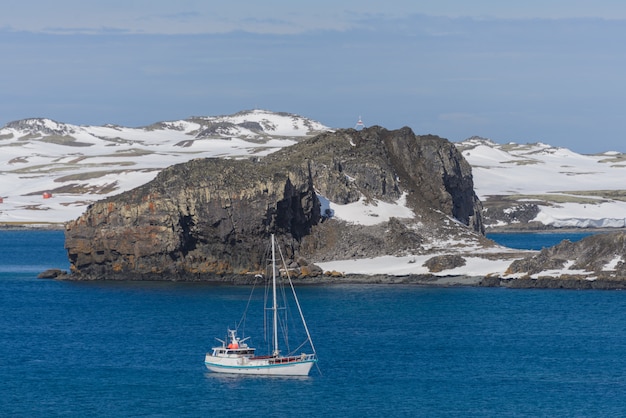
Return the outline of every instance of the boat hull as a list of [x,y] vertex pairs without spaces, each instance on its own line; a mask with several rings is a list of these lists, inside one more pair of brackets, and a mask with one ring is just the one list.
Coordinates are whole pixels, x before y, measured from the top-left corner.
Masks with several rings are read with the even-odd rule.
[[236,358],[223,358],[207,355],[205,359],[205,365],[208,370],[217,373],[222,373],[252,375],[289,376],[307,376],[316,360],[291,361],[284,363],[271,363],[266,359],[260,360]]

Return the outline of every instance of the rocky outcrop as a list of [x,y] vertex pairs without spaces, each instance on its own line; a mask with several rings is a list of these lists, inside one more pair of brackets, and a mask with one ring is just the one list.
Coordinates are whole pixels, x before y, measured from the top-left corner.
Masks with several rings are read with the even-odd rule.
[[455,254],[447,254],[433,257],[427,260],[423,265],[428,268],[430,272],[434,273],[452,269],[466,265],[466,260],[462,256]]
[[499,226],[508,226],[512,228],[523,229],[533,229],[544,228],[546,226],[533,221],[540,212],[539,206],[535,203],[516,203],[502,197],[490,196],[488,203],[483,203],[483,218],[485,225],[495,229]]
[[65,278],[68,276],[68,272],[63,270],[57,269],[48,269],[38,274],[37,278],[44,279],[60,279]]
[[522,274],[528,277],[541,278],[555,278],[571,280],[577,280],[584,279],[590,281],[599,280],[626,280],[626,232],[620,232],[595,234],[573,243],[566,239],[554,247],[546,248],[536,255],[519,260],[513,261],[506,274]]
[[[345,204],[364,198],[373,203],[377,201],[395,202],[406,192],[408,203],[423,222],[441,222],[441,217],[452,217],[479,233],[483,232],[480,202],[474,194],[470,167],[451,142],[434,136],[416,136],[408,127],[394,132],[375,126],[362,131],[344,130],[319,135],[265,157],[247,160],[200,159],[166,168],[153,181],[138,188],[93,204],[83,215],[66,225],[66,244],[73,279],[135,279],[204,280],[211,276],[252,273],[262,270],[266,257],[266,242],[270,233],[275,233],[290,262],[318,274],[316,267],[307,265],[306,259],[327,259],[350,252],[357,256],[360,250],[372,255],[417,249],[424,238],[397,218],[372,228],[333,220],[332,213],[321,213],[320,195],[333,202]],[[356,240],[355,246],[346,246],[345,242],[351,239]]]

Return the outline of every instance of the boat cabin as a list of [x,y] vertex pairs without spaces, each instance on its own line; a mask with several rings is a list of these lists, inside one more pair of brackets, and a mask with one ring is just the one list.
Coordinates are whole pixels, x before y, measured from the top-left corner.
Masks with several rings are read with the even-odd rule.
[[244,341],[249,338],[240,339],[236,334],[236,330],[228,329],[229,341],[227,345],[225,341],[218,340],[222,342],[222,346],[213,348],[213,356],[233,356],[237,357],[244,356],[254,356],[255,352],[255,348],[249,347]]
[[224,347],[213,347],[213,356],[227,356],[231,355],[236,356],[254,356],[255,352],[255,348],[251,348],[246,346],[247,347],[235,348],[235,349]]

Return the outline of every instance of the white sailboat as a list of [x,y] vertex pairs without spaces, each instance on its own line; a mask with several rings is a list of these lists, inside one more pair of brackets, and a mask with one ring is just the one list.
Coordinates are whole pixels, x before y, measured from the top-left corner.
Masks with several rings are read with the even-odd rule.
[[221,342],[220,346],[213,347],[211,353],[206,353],[205,360],[206,367],[212,372],[223,373],[257,375],[298,376],[307,376],[313,366],[317,361],[317,357],[291,278],[286,274],[306,335],[306,340],[297,350],[308,344],[312,353],[290,353],[283,355],[279,345],[279,311],[285,308],[278,305],[277,295],[278,279],[276,261],[276,245],[273,233],[271,239],[272,265],[271,282],[272,302],[271,309],[272,329],[272,349],[269,355],[257,355],[255,348],[249,347],[246,342],[249,337],[241,338],[237,336],[237,330],[228,329],[227,341],[216,339]]

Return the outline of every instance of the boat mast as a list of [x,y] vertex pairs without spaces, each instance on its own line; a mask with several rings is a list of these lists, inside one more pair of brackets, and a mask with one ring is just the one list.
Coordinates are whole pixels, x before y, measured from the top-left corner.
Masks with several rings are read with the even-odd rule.
[[273,313],[273,338],[274,350],[273,355],[278,356],[279,355],[278,342],[278,317],[277,300],[276,277],[276,268],[275,245],[274,234],[271,235],[272,247],[272,281],[273,303],[272,309]]

